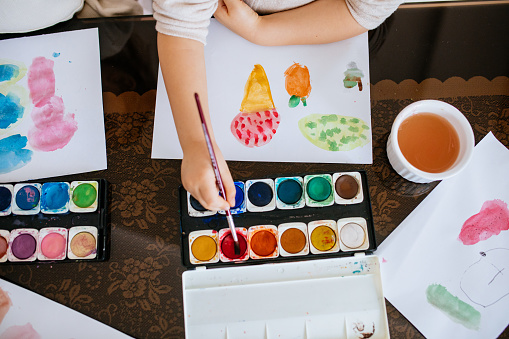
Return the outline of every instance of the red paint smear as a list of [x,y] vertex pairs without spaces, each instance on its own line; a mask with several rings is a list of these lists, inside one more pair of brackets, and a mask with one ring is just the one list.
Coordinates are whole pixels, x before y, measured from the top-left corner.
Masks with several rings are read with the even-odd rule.
[[232,236],[229,232],[223,239],[221,243],[221,250],[226,257],[232,259],[237,259],[242,257],[246,252],[247,246],[247,242],[243,235],[236,231],[240,249],[240,254],[236,255],[234,251],[234,241]]
[[55,94],[55,76],[53,70],[54,61],[42,57],[34,58],[28,73],[28,85],[30,92],[30,97],[33,103],[36,107],[40,107]]
[[494,235],[498,235],[502,230],[509,230],[509,210],[506,203],[502,200],[496,199],[484,203],[479,213],[474,215],[467,219],[463,225],[458,239],[465,245],[472,245],[489,238]]
[[62,98],[55,96],[55,75],[53,71],[54,61],[42,57],[36,57],[30,67],[28,78],[28,86],[30,90],[30,96],[35,106],[31,114],[34,125],[28,132],[28,139],[30,144],[34,149],[47,152],[56,150],[65,147],[69,142],[78,128],[74,114],[64,114],[65,108]]

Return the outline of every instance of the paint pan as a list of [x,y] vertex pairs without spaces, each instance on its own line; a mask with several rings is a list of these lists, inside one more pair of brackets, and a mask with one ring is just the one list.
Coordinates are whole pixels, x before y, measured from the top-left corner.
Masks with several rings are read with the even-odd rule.
[[203,230],[199,231],[194,231],[189,234],[189,253],[191,262],[196,265],[210,263],[215,263],[219,261],[219,250],[218,246],[219,240],[218,232],[214,230]]
[[[235,202],[235,206],[231,208],[230,209],[231,214],[240,214],[246,212],[246,207],[245,190],[245,186],[243,182],[234,182],[235,187],[236,189]],[[224,214],[226,213],[222,210],[217,213]]]
[[345,218],[337,220],[337,226],[339,231],[340,247],[341,251],[348,252],[348,251],[365,250],[369,248],[369,243],[366,219],[359,217],[353,217],[349,218]]
[[67,250],[68,230],[65,228],[49,227],[51,228],[44,228],[39,231],[38,242],[39,246],[38,260],[62,260],[66,258]]
[[236,230],[240,247],[240,254],[235,254],[234,249],[234,241],[229,228],[219,230],[219,237],[220,259],[221,262],[233,262],[244,261],[249,258],[248,243],[248,234],[246,228],[241,228],[237,227]]
[[332,176],[329,174],[319,174],[317,175],[308,175],[304,177],[305,197],[306,205],[310,207],[318,207],[331,206],[334,202],[334,198],[332,182]]
[[70,185],[70,206],[69,208],[71,212],[80,213],[88,213],[97,211],[98,201],[98,181],[73,181]]
[[253,226],[248,229],[249,255],[251,259],[258,259],[275,258],[279,256],[278,241],[278,230],[276,226],[272,225],[260,225],[256,226]]
[[188,212],[189,216],[196,217],[204,217],[213,215],[217,214],[215,213],[217,212],[208,210],[200,204],[200,202],[192,196],[191,196],[189,192],[187,192],[187,200]]
[[274,192],[274,180],[270,179],[260,179],[256,180],[248,180],[245,185],[246,189],[246,198],[247,210],[251,212],[265,212],[273,210],[276,208],[276,198]]
[[310,245],[310,249],[311,253],[315,254],[332,253],[339,252],[340,247],[339,244],[337,223],[333,220],[319,220],[308,223],[308,230]]
[[307,224],[300,222],[296,222],[294,223],[285,223],[278,226],[279,247],[280,255],[284,257],[296,256],[305,255],[309,254],[309,245],[307,229]]
[[69,239],[68,243],[67,254],[69,259],[94,259],[97,255],[97,240],[98,232],[96,227],[88,226],[79,226],[77,227],[71,227],[69,230]]
[[0,230],[0,263],[6,262],[7,260],[9,246],[10,232],[6,230]]
[[10,215],[12,210],[13,185],[9,184],[0,184],[0,216],[3,216]]
[[41,184],[37,183],[22,183],[14,185],[14,190],[12,208],[12,213],[19,215],[31,215],[38,214],[40,210]]
[[362,180],[361,176],[359,172],[349,172],[343,173],[339,172],[333,174],[334,193],[335,204],[355,204],[363,202],[364,197],[362,185]]
[[302,208],[305,206],[304,189],[303,191],[304,182],[302,177],[279,177],[275,179],[276,195],[276,207],[279,209],[293,209]]
[[42,185],[41,204],[41,212],[47,214],[61,214],[69,212],[69,200],[70,184],[66,182],[47,182]]
[[39,251],[38,246],[38,230],[30,228],[23,228],[21,229],[16,229],[11,232],[8,247],[8,257],[7,257],[10,262],[28,262],[36,260]]

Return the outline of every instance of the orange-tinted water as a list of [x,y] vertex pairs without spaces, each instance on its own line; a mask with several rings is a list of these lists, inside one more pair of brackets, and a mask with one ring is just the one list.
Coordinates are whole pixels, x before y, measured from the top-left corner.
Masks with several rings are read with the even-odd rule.
[[398,141],[399,147],[407,160],[415,167],[423,171],[431,173],[439,173],[445,171],[451,167],[457,159],[459,152],[459,138],[457,133],[453,126],[444,118],[437,114],[431,113],[421,113],[410,116],[403,121],[398,130]]

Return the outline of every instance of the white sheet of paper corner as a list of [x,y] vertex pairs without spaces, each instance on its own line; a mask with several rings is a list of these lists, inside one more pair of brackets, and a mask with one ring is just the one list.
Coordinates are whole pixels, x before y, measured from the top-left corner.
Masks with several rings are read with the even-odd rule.
[[89,317],[81,313],[24,288],[20,287],[0,278],[0,288],[8,294],[12,304],[0,325],[0,337],[9,328],[13,326],[23,326],[29,323],[36,332],[40,335],[41,339],[52,338],[72,338],[76,339],[101,338],[131,338],[131,337],[107,325]]
[[[226,160],[257,161],[345,163],[372,164],[372,140],[366,145],[350,151],[331,152],[321,149],[309,142],[301,133],[297,124],[299,119],[312,113],[327,114],[336,114],[360,118],[371,128],[371,116],[368,37],[367,33],[344,41],[321,45],[267,47],[255,45],[234,34],[212,18],[205,48],[207,72],[209,104],[216,139]],[[261,147],[249,148],[242,145],[235,139],[230,130],[231,121],[239,112],[244,93],[244,87],[255,64],[261,64],[267,75],[276,109],[281,116],[281,123],[272,141]],[[152,151],[152,158],[181,159],[182,153],[175,128],[163,80],[159,69]],[[312,90],[307,100],[307,107],[300,105],[295,108],[288,108],[289,96],[285,89],[284,71],[295,62],[307,66],[310,73]],[[359,91],[358,87],[347,89],[343,86],[344,73],[352,61],[364,72],[363,90]],[[193,111],[188,114],[199,114]]]
[[[485,307],[474,304],[460,287],[460,282],[467,269],[480,258],[480,252],[496,248],[509,248],[509,231],[504,231],[474,245],[464,245],[458,238],[464,222],[473,215],[478,213],[485,201],[500,199],[509,204],[509,150],[496,139],[490,131],[475,148],[471,164],[455,177],[442,181],[400,225],[381,243],[376,252],[382,262],[382,278],[385,297],[427,338],[497,338],[509,323],[509,294],[493,305]],[[472,330],[451,320],[448,316],[427,302],[425,290],[432,283],[443,285],[452,294],[473,307],[481,313],[481,321],[479,330]]]
[[[28,70],[34,57],[42,56],[54,61],[55,85],[55,95],[62,97],[65,108],[65,113],[75,114],[75,118],[78,124],[78,129],[68,144],[61,149],[50,152],[34,151],[31,161],[25,166],[13,171],[0,175],[0,182],[14,182],[107,169],[105,134],[98,31],[97,27],[81,30],[4,40],[0,41],[0,59],[9,59],[23,62]],[[15,134],[27,135],[27,131],[34,125],[30,115],[32,103],[20,124],[8,130],[0,131],[0,139]],[[28,72],[17,84],[28,90],[27,80]],[[28,144],[26,148],[31,149]]]

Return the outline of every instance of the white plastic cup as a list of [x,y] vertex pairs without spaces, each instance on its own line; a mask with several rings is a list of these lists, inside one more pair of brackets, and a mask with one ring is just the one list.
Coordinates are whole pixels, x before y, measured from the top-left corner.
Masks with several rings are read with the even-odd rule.
[[[404,178],[410,181],[418,183],[426,183],[449,178],[459,173],[468,163],[472,157],[475,141],[472,127],[466,118],[460,111],[450,104],[436,100],[422,100],[413,103],[404,108],[398,115],[393,123],[387,144],[387,153],[389,161],[396,172]],[[454,164],[448,170],[438,173],[431,173],[420,170],[408,162],[402,153],[398,143],[398,131],[402,122],[409,117],[420,113],[434,113],[447,119],[455,129],[458,135],[460,147],[458,156]]]

